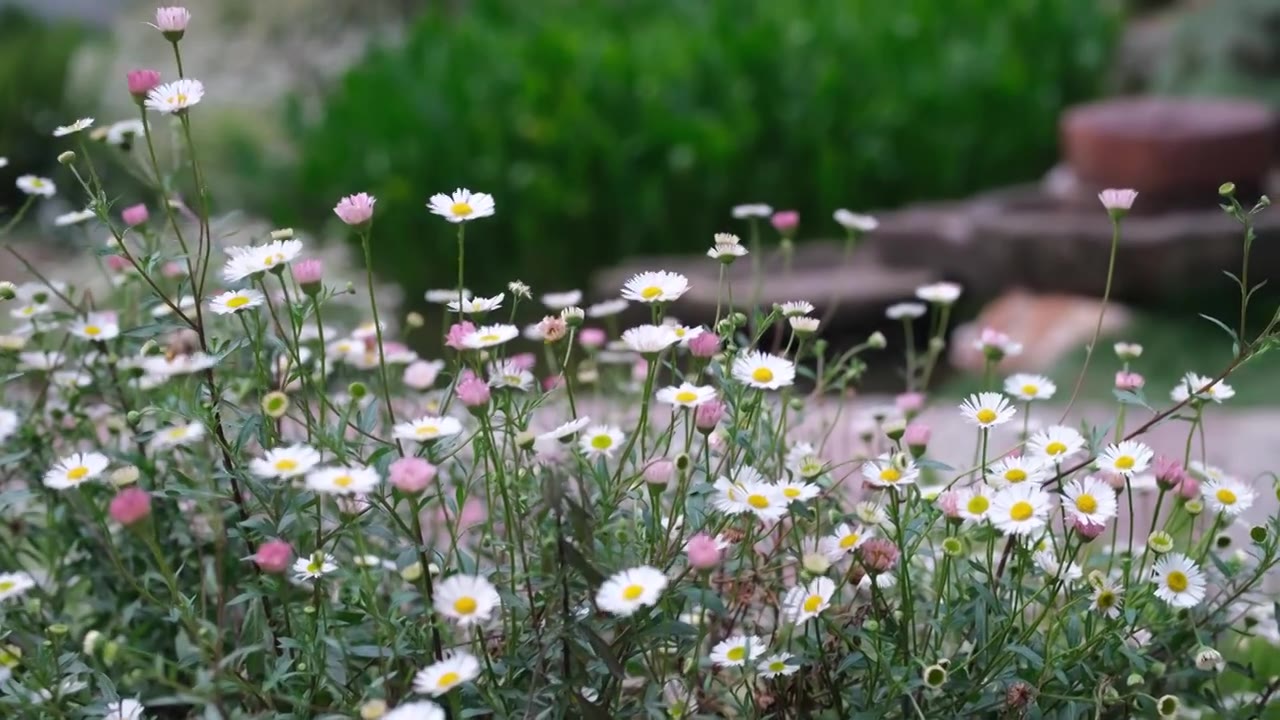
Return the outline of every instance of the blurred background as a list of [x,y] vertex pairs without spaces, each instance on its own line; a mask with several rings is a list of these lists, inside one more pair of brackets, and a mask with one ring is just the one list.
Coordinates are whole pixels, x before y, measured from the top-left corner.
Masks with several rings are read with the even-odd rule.
[[[689,273],[699,287],[714,288],[715,264],[699,258],[715,232],[748,230],[728,214],[735,203],[762,202],[801,214],[794,253],[766,226],[766,301],[805,298],[840,310],[827,323],[836,344],[885,328],[883,308],[922,282],[949,278],[967,286],[959,316],[970,323],[951,344],[958,389],[977,362],[963,334],[990,324],[1021,339],[1029,351],[1011,367],[1069,373],[1096,318],[1111,230],[1094,196],[1099,186],[1133,186],[1142,192],[1124,245],[1109,332],[1150,346],[1150,382],[1170,387],[1185,370],[1216,371],[1230,358],[1230,341],[1196,313],[1232,316],[1239,296],[1220,270],[1239,267],[1241,231],[1215,207],[1217,184],[1232,179],[1250,205],[1273,182],[1280,83],[1280,0],[803,0],[270,0],[192,0],[193,26],[182,43],[185,65],[209,90],[194,120],[219,212],[270,227],[293,226],[338,249],[346,240],[330,211],[339,196],[363,190],[378,196],[376,271],[411,309],[420,309],[423,290],[452,285],[455,237],[423,208],[429,194],[461,186],[493,193],[499,212],[469,232],[468,285],[479,294],[495,294],[516,277],[543,291],[583,288],[593,300],[613,293],[628,270],[663,267]],[[8,176],[33,171],[63,180],[51,128],[89,114],[102,125],[137,114],[122,77],[129,68],[155,67],[172,77],[172,52],[149,26],[154,3],[125,0],[0,0],[0,154],[9,158]],[[41,207],[19,234],[56,262],[81,243],[82,228],[57,228],[54,217],[78,207],[69,191]],[[882,225],[847,263],[831,212],[838,207],[877,214]],[[1244,370],[1241,403],[1280,401],[1260,364]],[[1261,215],[1256,277],[1266,277],[1279,260],[1274,221]],[[1073,107],[1130,96],[1183,98],[1170,106],[1113,105],[1069,123]],[[706,295],[691,297],[685,321],[706,321]],[[120,174],[121,204],[148,199]],[[0,181],[0,207],[18,203],[11,176]],[[1109,397],[1109,362],[1090,386]],[[1264,293],[1255,302],[1268,318],[1275,305]]]

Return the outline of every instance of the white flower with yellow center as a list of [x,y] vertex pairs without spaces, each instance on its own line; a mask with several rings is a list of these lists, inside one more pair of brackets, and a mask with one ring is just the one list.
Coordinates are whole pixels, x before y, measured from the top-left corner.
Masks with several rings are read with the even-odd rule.
[[586,310],[587,316],[593,318],[602,318],[616,315],[622,312],[629,306],[629,302],[624,299],[609,299],[589,306]]
[[621,292],[623,299],[645,303],[665,303],[677,300],[689,290],[689,281],[684,275],[666,271],[638,273],[626,282]]
[[174,114],[183,112],[202,101],[204,93],[204,87],[200,81],[189,78],[184,78],[173,82],[160,85],[149,91],[145,104],[145,108],[164,114]]
[[92,341],[103,341],[117,338],[120,332],[119,327],[113,315],[93,313],[80,320],[74,321],[68,325],[68,331],[80,338]]
[[55,226],[62,227],[66,227],[80,224],[96,217],[96,213],[88,209],[75,211],[62,214],[55,217],[54,222]]
[[1256,494],[1254,490],[1245,484],[1233,478],[1227,477],[1207,482],[1201,489],[1201,495],[1207,506],[1215,512],[1222,513],[1230,517],[1236,517],[1248,509],[1255,502]]
[[308,556],[298,556],[293,565],[294,579],[299,582],[318,579],[337,570],[336,560],[333,555],[318,551]]
[[1220,403],[1235,396],[1235,391],[1231,386],[1221,381],[1209,386],[1213,382],[1213,378],[1188,372],[1174,388],[1171,392],[1171,399],[1176,402],[1183,402],[1193,397],[1197,400]]
[[446,720],[446,713],[440,706],[428,701],[416,701],[400,705],[380,716],[379,720]]
[[861,471],[864,479],[868,484],[878,487],[903,488],[908,485],[915,483],[919,475],[919,470],[913,461],[900,456],[897,460],[892,454],[884,454],[875,459],[865,462],[862,466]]
[[788,301],[778,305],[778,309],[783,316],[787,318],[805,316],[813,313],[815,309],[811,302],[803,301]]
[[957,301],[963,291],[960,285],[948,282],[939,282],[919,287],[914,291],[917,298],[926,302],[942,305],[949,305]]
[[50,179],[28,174],[18,177],[15,184],[19,190],[28,195],[46,197],[53,197],[56,193],[56,184]]
[[486,193],[474,193],[464,188],[459,188],[450,194],[437,193],[431,197],[428,206],[431,212],[444,218],[453,223],[460,223],[494,215],[495,211],[495,202],[493,197]]
[[627,348],[643,355],[655,355],[679,342],[680,338],[670,326],[646,324],[631,328],[622,333],[622,342]]
[[1203,601],[1206,591],[1206,582],[1204,574],[1192,560],[1182,553],[1167,553],[1157,560],[1152,570],[1153,581],[1157,587],[1155,595],[1173,608],[1191,608]]
[[375,489],[382,480],[376,469],[359,466],[340,466],[314,470],[306,475],[305,482],[306,488],[319,493],[347,495],[365,495]]
[[225,282],[232,283],[283,267],[298,257],[304,249],[302,242],[295,239],[273,241],[263,246],[242,246],[226,248],[228,258],[222,270],[222,275]]
[[741,355],[734,360],[731,374],[735,380],[751,387],[763,390],[779,389],[793,384],[795,377],[795,366],[791,361],[778,356],[758,351],[751,351]]
[[1122,608],[1124,588],[1114,584],[1110,581],[1103,581],[1095,587],[1091,597],[1090,609],[1097,613],[1110,619],[1114,619],[1120,616]]
[[[475,297],[463,300],[461,307],[464,314],[481,314],[500,309],[505,298],[505,293],[501,293],[490,298]],[[459,309],[459,300],[456,298],[447,303],[447,307],[450,312],[457,313]]]
[[62,137],[76,133],[88,128],[94,124],[94,118],[89,117],[79,119],[70,125],[56,127],[52,133],[53,137]]
[[821,488],[814,484],[797,480],[780,480],[775,485],[778,490],[788,503],[801,502],[805,502],[818,496],[821,492]]
[[794,624],[800,625],[817,616],[830,606],[836,587],[834,582],[826,577],[818,577],[806,585],[793,587],[787,592],[782,601],[783,614]]
[[991,392],[982,392],[970,396],[960,407],[963,417],[971,424],[983,429],[988,429],[1005,423],[1012,419],[1017,411],[1003,394]]
[[456,435],[462,432],[461,422],[455,418],[427,415],[411,421],[396,424],[393,429],[393,437],[397,439],[414,441],[422,443]]
[[767,644],[765,640],[758,636],[735,635],[715,645],[710,652],[710,660],[716,665],[720,666],[737,667],[744,666],[754,661],[766,652]]
[[414,677],[413,686],[415,692],[438,697],[447,693],[458,685],[472,681],[480,676],[480,662],[472,655],[464,651],[455,651],[447,655],[441,660],[419,671]]
[[661,570],[647,566],[640,566],[616,573],[603,583],[596,594],[596,603],[600,610],[622,617],[630,616],[642,607],[655,605],[670,580]]
[[1116,444],[1109,445],[1098,459],[1097,464],[1100,469],[1128,477],[1144,472],[1148,467],[1154,454],[1150,447],[1137,441],[1127,440]]
[[262,305],[266,297],[259,291],[252,289],[237,290],[225,292],[210,299],[210,309],[215,313],[221,315],[233,314]]
[[988,519],[992,504],[993,490],[980,484],[964,488],[958,491],[956,508],[961,518],[972,523],[980,523]]
[[716,398],[716,390],[710,386],[697,386],[687,382],[680,385],[663,388],[657,391],[656,398],[660,402],[678,407],[695,408]]
[[568,291],[547,293],[542,295],[540,299],[543,305],[552,310],[558,311],[570,307],[579,305],[582,302],[583,294],[581,290],[574,289]]
[[[9,315],[17,319],[27,319],[36,317],[50,313],[52,309],[48,304],[40,303],[28,303],[12,309],[11,309]],[[47,329],[47,323],[44,328]]]
[[1015,374],[1006,379],[1004,385],[1005,393],[1025,402],[1050,399],[1056,391],[1056,384],[1046,377],[1033,374]]
[[761,661],[758,666],[758,672],[762,678],[772,678],[792,675],[800,669],[800,665],[790,663],[794,657],[791,653],[781,652],[770,656]]
[[1034,484],[1023,483],[1007,487],[994,495],[988,515],[989,521],[1005,535],[1028,535],[1039,531],[1045,526],[1052,504],[1051,497]]
[[293,446],[274,448],[265,452],[263,458],[254,458],[250,463],[250,469],[257,477],[286,479],[304,475],[321,462],[321,454],[309,445],[297,444]]
[[1021,483],[1038,483],[1046,479],[1049,475],[1050,468],[1043,463],[1040,459],[1028,456],[1010,456],[993,463],[987,468],[985,477],[986,481],[994,487],[998,488]]
[[460,291],[455,288],[450,289],[430,289],[424,292],[424,299],[430,303],[443,305],[452,302],[457,302],[461,293],[463,299],[471,298],[473,295],[469,289],[464,288]]
[[543,433],[537,436],[538,441],[568,442],[572,440],[572,437],[586,427],[591,422],[590,417],[583,416],[564,423],[549,431]]
[[624,440],[624,434],[619,428],[608,425],[596,425],[583,433],[579,441],[579,447],[582,453],[590,459],[607,458],[612,458]]
[[743,466],[738,472],[736,481],[722,475],[714,482],[713,487],[715,494],[712,499],[713,506],[719,511],[729,515],[739,514],[751,511],[746,502],[745,484],[764,484],[764,479],[755,469]]
[[474,575],[454,575],[445,579],[435,587],[434,598],[434,608],[440,615],[462,627],[488,621],[501,604],[500,597],[493,584],[483,577]]
[[44,475],[43,482],[45,486],[54,489],[64,489],[76,487],[99,476],[108,466],[110,461],[106,456],[95,452],[77,453],[61,459]]
[[204,425],[200,423],[185,423],[160,429],[154,435],[147,446],[153,450],[161,450],[191,444],[204,437],[205,431]]
[[1060,464],[1084,449],[1086,444],[1084,437],[1074,429],[1065,426],[1055,425],[1035,433],[1027,442],[1027,455],[1041,460],[1047,464]]
[[34,580],[28,572],[12,572],[0,573],[0,601],[18,597],[36,585]]
[[859,547],[873,534],[871,530],[845,523],[841,523],[835,529],[832,535],[823,537],[819,542],[819,549],[831,562],[835,562],[844,556],[855,551]]
[[1049,582],[1055,579],[1067,585],[1075,583],[1083,577],[1083,570],[1079,565],[1073,562],[1068,562],[1064,566],[1053,550],[1049,549],[1038,550],[1032,558],[1044,573]]
[[1074,518],[1096,525],[1104,525],[1117,515],[1118,507],[1115,490],[1108,484],[1093,476],[1088,476],[1082,479],[1075,479],[1065,485],[1063,489],[1064,500],[1063,504],[1069,514]]
[[753,514],[765,522],[776,521],[786,514],[789,501],[778,486],[753,478],[743,481],[744,474],[740,474],[737,488],[742,494],[742,502],[746,511]]
[[478,350],[497,346],[505,343],[519,336],[519,330],[516,326],[507,324],[494,324],[480,327],[463,338],[463,345],[468,348]]
[[687,347],[690,340],[703,334],[706,330],[700,326],[685,326],[677,324],[669,324],[668,325],[675,334],[679,342],[682,347]]
[[533,388],[536,380],[532,373],[514,361],[505,360],[500,362],[490,364],[488,375],[488,384],[495,388],[510,388],[526,392]]

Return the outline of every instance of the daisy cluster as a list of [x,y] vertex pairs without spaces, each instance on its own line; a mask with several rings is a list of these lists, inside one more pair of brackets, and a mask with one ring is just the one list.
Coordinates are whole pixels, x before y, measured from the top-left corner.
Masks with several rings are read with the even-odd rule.
[[[1069,379],[1002,371],[1023,343],[991,327],[974,342],[988,365],[981,391],[950,401],[935,386],[961,285],[933,282],[884,310],[890,327],[904,331],[901,351],[880,332],[838,348],[820,332],[838,314],[831,298],[800,298],[770,306],[720,272],[714,313],[697,318],[690,276],[662,268],[635,274],[602,298],[574,288],[466,288],[465,245],[490,243],[483,221],[499,212],[498,198],[463,188],[423,197],[422,212],[458,242],[458,284],[426,292],[427,311],[398,315],[378,303],[372,273],[364,288],[333,287],[321,260],[288,228],[220,247],[203,204],[190,208],[167,189],[203,177],[191,139],[207,94],[198,80],[139,69],[126,78],[139,113],[95,148],[90,117],[51,130],[78,149],[62,160],[88,206],[61,225],[93,222],[108,233],[105,292],[42,276],[0,289],[12,325],[0,340],[0,706],[5,717],[349,717],[418,720],[470,717],[1173,717],[1193,705],[1248,718],[1269,696],[1222,697],[1217,683],[1244,642],[1280,642],[1273,605],[1259,602],[1262,582],[1277,560],[1277,520],[1255,521],[1270,484],[1211,464],[1226,459],[1204,440],[1204,427],[1235,396],[1227,375],[1271,340],[1272,325],[1251,341],[1236,331],[1237,361],[1221,373],[1188,372],[1165,396],[1148,398],[1139,344],[1114,345],[1115,382],[1109,417],[1080,419]],[[714,271],[797,237],[800,215],[759,203],[736,206],[725,219],[743,233],[715,233],[705,254]],[[149,202],[114,213],[102,201],[96,164],[121,160],[158,179]],[[367,262],[376,251],[378,198],[359,192],[337,200],[330,221],[359,240]],[[863,399],[859,384],[870,360],[897,365],[903,391],[889,403]],[[175,6],[157,10],[153,26],[179,56],[192,13]],[[831,215],[852,250],[879,222],[843,208]],[[24,175],[15,180],[30,205],[60,192],[54,180]],[[1100,198],[1118,233],[1136,193],[1108,190]],[[157,132],[178,139],[181,162],[161,167],[149,151]],[[1156,449],[1146,431],[1167,422],[1186,435],[1178,446]],[[1227,193],[1224,207],[1247,226],[1252,214]],[[361,316],[344,323],[340,300],[355,295]],[[943,443],[933,429],[947,423],[959,430]]]

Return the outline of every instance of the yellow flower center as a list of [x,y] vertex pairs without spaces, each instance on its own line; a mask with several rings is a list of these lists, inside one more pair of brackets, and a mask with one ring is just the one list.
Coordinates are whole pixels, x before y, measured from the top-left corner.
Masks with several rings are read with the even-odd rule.
[[763,367],[759,367],[754,370],[751,375],[753,380],[759,383],[766,383],[771,382],[774,378],[774,373],[769,368]]
[[644,591],[644,587],[639,584],[632,584],[625,587],[622,594],[624,599],[630,601],[634,601],[640,598]]
[[35,310],[35,306],[26,306],[20,309],[20,314],[27,316],[34,314]]
[[1103,591],[1098,594],[1096,601],[1097,607],[1101,609],[1109,609],[1115,605],[1116,597],[1114,593],[1110,591]]
[[785,663],[781,661],[774,661],[768,664],[768,670],[771,672],[778,673],[783,672],[786,668]]
[[739,662],[745,659],[746,655],[746,651],[745,647],[740,646],[732,648],[727,651],[726,656],[729,661]]
[[786,498],[793,499],[799,497],[801,493],[799,489],[793,486],[789,486],[783,489],[783,493]]
[[278,471],[285,472],[294,470],[298,467],[298,463],[292,459],[285,458],[277,461],[274,465],[274,468]]
[[461,679],[461,677],[458,673],[450,671],[441,675],[437,683],[438,688],[448,688],[458,683]]
[[1034,513],[1034,509],[1030,502],[1021,500],[1014,503],[1010,509],[1010,518],[1015,521],[1025,521],[1031,518]]
[[171,428],[167,433],[168,438],[174,440],[179,440],[184,438],[186,434],[186,428]]
[[1088,513],[1092,513],[1096,511],[1098,506],[1097,500],[1090,494],[1083,494],[1076,498],[1076,506],[1081,512]]
[[967,502],[967,508],[968,512],[975,515],[979,515],[986,512],[989,507],[989,501],[987,497],[982,495],[975,495]]
[[980,423],[987,424],[994,422],[998,417],[996,412],[988,408],[981,408],[976,414],[976,418]]
[[418,436],[431,436],[438,433],[438,428],[431,425],[423,425],[416,428],[415,433]]
[[816,595],[811,595],[803,602],[803,610],[807,613],[816,613],[824,600],[820,595]]
[[1019,483],[1025,481],[1027,478],[1027,474],[1025,470],[1018,468],[1014,468],[1006,471],[1004,478],[1011,483]]
[[480,336],[479,341],[486,343],[491,343],[498,342],[501,338],[496,334],[491,333]]
[[84,466],[78,466],[71,469],[66,473],[67,479],[74,481],[79,481],[85,478],[89,473],[89,469]]
[[1237,495],[1232,490],[1225,488],[1220,488],[1215,493],[1217,500],[1224,505],[1234,505],[1237,501]]
[[12,590],[16,585],[15,581],[5,580],[0,582],[0,592],[6,592]]
[[1118,469],[1125,470],[1131,470],[1135,465],[1135,460],[1132,456],[1124,455],[1116,458],[1115,465]]
[[455,202],[451,207],[452,214],[456,216],[464,217],[469,215],[474,211],[468,202]]
[[1024,384],[1021,389],[1023,394],[1029,396],[1033,396],[1038,394],[1039,389],[1037,385],[1031,384]]
[[676,401],[682,403],[689,403],[694,402],[697,398],[697,394],[691,391],[679,391],[675,396]]
[[768,508],[770,504],[768,498],[760,494],[750,494],[747,499],[747,503],[754,508],[759,509],[763,509]]
[[656,286],[648,286],[641,291],[640,294],[643,299],[651,300],[656,298],[662,294],[662,289]]
[[1182,571],[1174,570],[1167,575],[1166,582],[1167,587],[1175,592],[1183,592],[1188,588],[1189,582],[1187,577]]
[[893,467],[889,467],[882,470],[879,475],[879,479],[884,482],[895,483],[899,481],[902,476],[900,471]]
[[226,305],[228,307],[234,309],[242,307],[249,303],[249,298],[247,297],[238,295],[227,300]]
[[469,596],[465,596],[456,600],[453,604],[454,609],[458,614],[467,615],[474,613],[477,608],[477,601],[473,598]]
[[31,181],[31,186],[35,188],[42,188],[45,184],[44,179],[36,178]]
[[306,566],[307,572],[314,574],[320,573],[322,569],[322,562],[318,560],[313,560]]
[[613,439],[608,435],[601,434],[592,438],[590,443],[593,448],[600,450],[605,450],[613,446]]
[[839,542],[840,549],[849,549],[855,546],[858,542],[860,538],[860,535],[856,533],[851,533],[842,537]]
[[96,325],[88,325],[83,328],[84,334],[91,336],[95,336],[100,335],[102,331],[100,327]]
[[1047,444],[1045,448],[1045,453],[1052,456],[1060,455],[1066,452],[1067,447],[1063,442],[1054,441]]
[[174,104],[180,105],[184,105],[187,103],[188,97],[185,93],[177,93],[174,98]]
[[353,478],[348,475],[342,475],[333,480],[334,485],[344,488],[350,486],[353,482]]

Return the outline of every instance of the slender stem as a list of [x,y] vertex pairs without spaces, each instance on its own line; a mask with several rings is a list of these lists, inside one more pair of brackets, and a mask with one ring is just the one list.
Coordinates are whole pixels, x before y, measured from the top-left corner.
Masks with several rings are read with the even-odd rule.
[[1059,422],[1065,421],[1076,401],[1084,381],[1101,332],[1111,293],[1120,237],[1120,219],[1118,215],[1112,215],[1112,239],[1103,296],[1093,336],[1086,350],[1086,357],[1077,378],[1072,394]]

